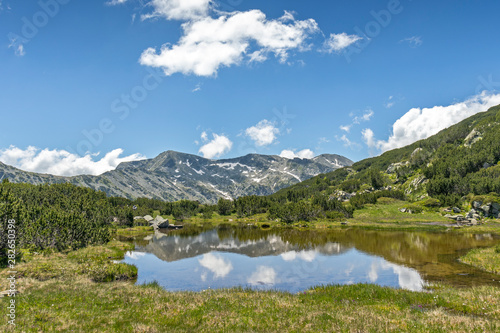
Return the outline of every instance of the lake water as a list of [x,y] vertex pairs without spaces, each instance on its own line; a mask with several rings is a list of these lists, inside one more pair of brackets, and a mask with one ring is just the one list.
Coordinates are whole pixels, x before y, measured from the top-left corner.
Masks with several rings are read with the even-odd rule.
[[333,231],[265,230],[253,227],[223,227],[214,229],[187,227],[180,231],[158,232],[141,240],[136,240],[136,250],[127,253],[123,262],[138,266],[138,285],[155,281],[169,291],[189,290],[194,291],[241,286],[257,289],[273,289],[292,292],[300,292],[316,285],[367,283],[419,291],[429,282],[441,282],[462,286],[489,284],[500,285],[495,276],[459,263],[456,259],[469,249],[497,244],[500,240],[494,235],[465,235],[449,233],[368,231],[352,229],[346,229]]

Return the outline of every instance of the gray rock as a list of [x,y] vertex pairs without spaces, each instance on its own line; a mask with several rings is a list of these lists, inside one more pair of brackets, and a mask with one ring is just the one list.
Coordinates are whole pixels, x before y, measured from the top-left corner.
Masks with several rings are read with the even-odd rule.
[[489,213],[490,211],[490,206],[488,205],[484,205],[480,208],[485,214],[485,215]]
[[491,204],[492,208],[498,211],[500,211],[500,204],[496,202],[495,202]]
[[407,162],[402,162],[398,163],[394,163],[390,164],[386,171],[386,173],[390,174],[395,172],[399,169],[403,167],[407,166],[411,163]]
[[472,203],[472,207],[475,209],[479,209],[481,206],[482,205],[482,201],[475,201]]
[[469,147],[471,146],[478,141],[482,139],[482,134],[478,131],[475,129],[474,128],[464,140],[464,145],[465,147]]
[[461,213],[461,209],[460,209],[457,207],[453,207],[452,209],[454,213]]
[[407,209],[406,211],[406,208],[400,208],[399,211],[403,213],[406,213]]
[[168,228],[169,224],[169,223],[168,219],[165,219],[159,215],[153,220],[148,222],[156,229],[167,228]]
[[149,215],[147,215],[142,218],[148,222],[152,221],[153,219],[153,217]]
[[474,219],[470,219],[469,221],[469,225],[474,226],[478,225],[478,221]]
[[412,152],[411,157],[412,158],[413,158],[419,153],[423,151],[423,149],[421,148],[417,148]]
[[491,167],[492,165],[486,162],[483,164],[483,168],[486,169]]

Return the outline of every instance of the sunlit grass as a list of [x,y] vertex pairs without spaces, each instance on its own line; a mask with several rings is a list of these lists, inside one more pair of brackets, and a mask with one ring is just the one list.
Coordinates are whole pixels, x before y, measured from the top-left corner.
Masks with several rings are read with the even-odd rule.
[[[329,286],[313,288],[299,294],[271,291],[262,292],[238,288],[200,292],[167,292],[153,284],[138,286],[125,282],[95,283],[81,276],[70,279],[54,279],[43,281],[27,278],[20,280],[22,291],[18,298],[17,331],[41,331],[45,332],[71,330],[82,332],[260,332],[374,332],[397,331],[436,332],[497,332],[500,327],[500,288],[484,287],[468,289],[458,289],[439,287],[432,292],[414,292],[370,285]],[[3,309],[7,299],[2,299],[0,303]]]
[[488,248],[482,249],[476,249],[472,250],[462,257],[460,259],[461,262],[474,266],[483,270],[497,274],[500,274],[500,244],[495,247]]

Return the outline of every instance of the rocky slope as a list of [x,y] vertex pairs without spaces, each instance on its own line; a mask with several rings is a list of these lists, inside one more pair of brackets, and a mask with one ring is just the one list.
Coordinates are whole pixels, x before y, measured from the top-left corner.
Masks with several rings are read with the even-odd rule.
[[87,176],[63,177],[26,172],[4,164],[0,163],[0,179],[8,178],[10,182],[35,184],[68,182],[106,192],[109,196],[120,196],[129,198],[146,197],[174,201],[182,199],[196,200],[214,203],[220,198],[234,198],[245,195],[267,195],[322,173],[327,173],[339,168],[352,165],[353,161],[338,155],[323,154],[312,159],[288,159],[277,156],[272,156],[253,154],[231,159],[219,160],[212,160],[193,155],[171,151],[167,151],[152,159],[123,163],[114,170],[98,176]]

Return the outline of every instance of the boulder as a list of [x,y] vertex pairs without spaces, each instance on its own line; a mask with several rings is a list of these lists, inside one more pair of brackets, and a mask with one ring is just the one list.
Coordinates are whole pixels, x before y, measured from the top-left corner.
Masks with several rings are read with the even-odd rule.
[[452,215],[448,214],[444,216],[447,218],[449,218],[456,221],[463,221],[465,220],[464,216],[460,215]]
[[490,208],[492,208],[488,205],[484,205],[480,207],[481,211],[483,211],[484,215],[484,216],[488,217],[490,212]]
[[469,221],[469,225],[474,226],[478,225],[478,221],[475,219],[470,219]]
[[472,207],[475,209],[479,209],[481,206],[482,205],[482,201],[475,201],[472,203]]
[[475,129],[474,128],[464,140],[464,145],[465,147],[469,147],[478,141],[482,139],[482,135],[480,132]]
[[153,220],[153,217],[149,215],[147,215],[142,218],[147,221],[148,221],[148,222]]
[[492,203],[491,202],[491,206],[494,210],[499,211],[500,211],[500,204],[496,202]]
[[458,208],[458,207],[454,207],[452,208],[453,212],[459,214],[457,213],[461,213],[461,209]]
[[407,160],[407,162],[393,163],[389,165],[386,171],[386,173],[390,174],[395,172],[399,169],[403,167],[407,166],[410,164]]
[[154,220],[148,222],[156,229],[167,228],[168,228],[169,224],[169,223],[168,219],[164,219],[164,218],[158,215]]
[[406,208],[400,208],[399,211],[403,213],[406,213],[407,209],[406,211]]
[[491,167],[492,165],[486,162],[483,164],[483,168],[486,169]]
[[417,148],[412,152],[411,157],[411,158],[415,158],[415,156],[419,153],[423,151],[423,149],[421,148]]

